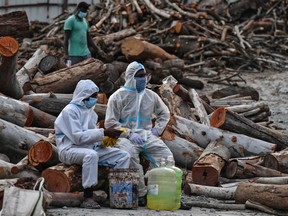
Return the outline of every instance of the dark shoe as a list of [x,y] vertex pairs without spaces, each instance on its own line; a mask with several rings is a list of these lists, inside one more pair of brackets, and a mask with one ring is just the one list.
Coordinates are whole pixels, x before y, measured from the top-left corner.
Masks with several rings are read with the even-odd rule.
[[80,206],[81,208],[94,209],[99,209],[101,206],[95,201],[91,198],[88,198],[84,199],[84,200]]
[[138,206],[143,207],[147,205],[147,197],[145,196],[141,196],[143,197],[138,197]]
[[193,207],[192,206],[187,204],[182,201],[181,200],[181,204],[180,209],[185,210],[189,210]]

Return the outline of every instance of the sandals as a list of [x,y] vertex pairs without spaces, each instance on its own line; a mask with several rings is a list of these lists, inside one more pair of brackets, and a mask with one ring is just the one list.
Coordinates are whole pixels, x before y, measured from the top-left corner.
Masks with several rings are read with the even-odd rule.
[[81,208],[94,209],[99,209],[101,206],[95,201],[91,198],[88,198],[84,199],[84,200],[80,206]]

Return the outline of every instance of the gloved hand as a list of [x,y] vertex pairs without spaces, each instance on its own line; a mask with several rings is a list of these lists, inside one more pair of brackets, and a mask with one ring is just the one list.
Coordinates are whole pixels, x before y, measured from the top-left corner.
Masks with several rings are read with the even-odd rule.
[[156,128],[152,128],[151,131],[153,135],[159,137],[159,134],[157,129]]
[[139,134],[133,132],[131,133],[130,134],[128,139],[133,143],[134,143],[138,144],[143,145],[144,140],[142,138]]

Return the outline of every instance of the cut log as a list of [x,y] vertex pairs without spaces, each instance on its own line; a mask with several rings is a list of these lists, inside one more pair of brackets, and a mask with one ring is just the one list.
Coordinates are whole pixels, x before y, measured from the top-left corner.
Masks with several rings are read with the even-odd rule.
[[288,176],[285,176],[281,177],[257,177],[249,180],[249,182],[253,183],[254,181],[254,183],[269,184],[288,184]]
[[231,203],[227,204],[227,203],[214,202],[210,202],[198,200],[189,200],[186,202],[184,202],[188,205],[193,207],[206,208],[215,209],[219,209],[220,211],[225,209],[226,210],[244,210],[246,209],[244,204],[235,204]]
[[158,46],[145,41],[142,41],[133,37],[129,37],[122,41],[121,48],[123,54],[129,59],[136,59],[134,60],[140,59],[144,61],[144,60],[149,59],[159,58],[163,60],[172,59],[172,58],[176,58],[175,56],[168,53]]
[[40,110],[31,106],[31,108],[33,111],[33,120],[32,125],[36,127],[50,128],[54,128],[54,123],[56,119],[56,117]]
[[24,85],[28,82],[33,78],[37,71],[37,67],[42,58],[43,58],[47,55],[43,49],[39,48],[38,48],[32,56],[25,64],[16,74],[17,80],[18,80],[21,87],[26,92]]
[[[81,204],[83,200],[83,192],[66,193],[62,192],[53,192],[45,191],[44,196],[47,196],[48,204],[49,206],[62,207],[66,206],[67,207],[79,207]],[[104,203],[107,199],[108,196],[105,191],[99,190],[95,191],[93,191],[93,199],[99,204]]]
[[53,129],[55,128],[48,128],[32,127],[24,127],[24,128],[34,132],[38,134],[40,134],[48,138],[50,135],[51,134],[53,134],[55,130]]
[[270,153],[264,157],[263,166],[265,166],[265,167],[277,170],[281,172],[288,173],[288,150],[287,148],[279,152]]
[[189,78],[184,77],[184,78],[178,80],[179,84],[185,85],[186,86],[190,88],[199,89],[203,89],[204,87],[204,83],[202,81]]
[[189,91],[189,95],[199,117],[200,118],[200,122],[205,125],[210,126],[210,121],[208,117],[207,113],[202,103],[202,101],[198,94],[194,89],[190,89]]
[[[53,192],[68,192],[81,191],[83,190],[82,185],[82,169],[80,165],[73,165],[67,166],[61,163],[46,169],[42,172],[42,175],[45,179],[45,187],[48,191]],[[109,169],[108,167],[99,167],[98,172],[98,183],[96,186],[97,188],[97,185],[101,184],[101,179],[105,179],[108,175]]]
[[281,210],[288,210],[288,185],[272,185],[268,184],[248,183],[240,183],[237,188],[234,195],[235,201],[238,203],[244,203],[248,200],[254,201],[262,204],[274,209]]
[[28,154],[29,164],[30,164],[38,169],[42,171],[44,169],[48,167],[57,165],[60,162],[58,158],[58,152],[56,147],[53,148],[53,146],[50,142],[41,140],[34,144],[33,144],[31,148],[29,149]]
[[22,127],[27,126],[31,126],[34,117],[33,112],[31,108],[28,103],[24,102],[0,95],[0,118]]
[[208,197],[220,199],[229,200],[234,198],[234,194],[237,187],[224,188],[218,187],[206,186],[195,184],[185,183],[183,188],[183,192],[187,195],[195,195],[199,196],[204,195],[202,196]]
[[11,168],[11,173],[16,174],[25,169],[26,169],[29,164],[28,156],[26,156]]
[[0,146],[1,152],[6,154],[10,159],[12,163],[16,163],[23,159],[27,154],[29,149],[33,146],[32,145],[40,140],[44,140],[49,141],[46,137],[29,130],[28,130],[16,125],[1,119],[0,120],[0,126],[2,129],[0,135]]
[[244,117],[230,111],[222,107],[223,108],[219,108],[213,112],[211,119],[211,126],[234,132],[241,134],[245,134],[245,135],[259,139],[272,143],[274,143],[282,147],[284,146],[288,147],[288,136],[277,131],[273,130],[255,123],[252,121]]
[[9,13],[1,15],[0,16],[0,36],[12,36],[16,38],[21,37],[26,37],[30,36],[30,27],[28,18],[26,13],[23,9],[23,11],[16,11]]
[[0,179],[20,178],[25,177],[30,177],[35,178],[37,179],[40,175],[40,173],[35,170],[32,169],[27,166],[25,167],[28,168],[20,171],[21,172],[15,173],[15,174],[11,172],[12,167],[13,169],[14,164],[0,160]]
[[179,134],[183,137],[188,138],[199,145],[200,147],[205,148],[212,141],[222,138],[222,144],[226,146],[230,151],[232,157],[239,157],[255,155],[263,155],[274,152],[276,148],[276,144],[269,143],[264,141],[253,138],[240,134],[233,133],[204,125],[184,118],[180,116],[174,115],[170,118],[169,125]]
[[124,29],[120,31],[110,34],[103,36],[98,36],[92,39],[95,40],[97,41],[97,43],[103,44],[102,43],[106,46],[108,46],[112,43],[116,41],[118,41],[131,36],[136,34],[137,33],[136,30],[130,28],[128,29]]
[[55,56],[49,55],[41,59],[41,61],[40,61],[38,66],[42,73],[47,74],[49,73],[57,70],[61,68],[58,67],[58,60]]
[[194,163],[199,157],[202,153],[203,149],[194,143],[188,141],[180,137],[166,129],[163,133],[161,137],[165,144],[166,144],[173,154],[175,160],[175,164],[180,167],[191,170]]
[[4,94],[13,98],[18,99],[22,97],[23,95],[23,91],[16,77],[17,56],[16,54],[18,51],[18,43],[14,38],[10,37],[4,37],[0,38],[0,55],[2,56],[1,60],[0,69],[0,92]]
[[214,186],[218,185],[218,180],[222,169],[227,161],[228,161],[230,157],[230,153],[228,149],[224,146],[221,144],[221,140],[215,140],[217,141],[210,142],[203,152],[199,158],[194,164],[192,171],[192,175],[193,183],[201,185]]
[[234,94],[239,94],[239,96],[251,96],[253,100],[259,101],[259,94],[257,90],[251,87],[247,86],[230,86],[216,91],[212,93],[212,98],[222,98],[227,96],[236,95]]
[[98,85],[103,82],[107,80],[108,77],[106,73],[106,68],[102,61],[95,59],[91,58],[76,64],[71,67],[62,69],[46,75],[40,78],[37,78],[31,81],[30,80],[30,85],[33,91],[37,93],[45,93],[49,92],[62,93],[67,93],[71,94],[74,90],[79,80],[84,79],[90,79]]
[[270,177],[274,176],[275,177],[284,176],[288,175],[288,174],[282,173],[276,170],[267,168],[256,164],[251,164],[247,162],[235,159],[231,159],[228,163],[226,170],[226,174],[227,178],[242,178],[261,177]]
[[190,106],[185,102],[177,95],[173,92],[173,83],[165,83],[167,84],[162,84],[160,88],[159,89],[159,93],[158,93],[164,102],[168,107],[171,113],[184,117],[191,120],[196,120],[196,118],[192,111]]

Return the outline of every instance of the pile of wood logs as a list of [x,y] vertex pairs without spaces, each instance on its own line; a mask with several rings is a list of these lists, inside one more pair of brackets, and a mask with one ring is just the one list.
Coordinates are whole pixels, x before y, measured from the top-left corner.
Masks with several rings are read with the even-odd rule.
[[[259,0],[218,1],[207,0],[186,4],[179,0],[154,1],[150,0],[132,1],[111,1],[92,5],[88,19],[94,40],[107,56],[103,56],[95,50],[91,50],[94,57],[67,68],[63,59],[63,27],[65,19],[71,14],[66,12],[56,17],[48,24],[36,22],[28,23],[25,12],[14,12],[0,16],[0,26],[18,24],[10,28],[0,28],[0,53],[1,57],[0,70],[0,122],[1,126],[0,143],[0,204],[4,188],[10,184],[21,185],[38,177],[42,175],[46,180],[46,196],[48,205],[61,206],[79,206],[81,202],[81,166],[66,166],[58,161],[53,125],[58,114],[71,101],[73,90],[80,79],[92,79],[101,89],[95,110],[99,116],[99,126],[103,125],[108,97],[124,84],[124,71],[131,61],[136,60],[144,64],[149,76],[148,87],[158,93],[170,110],[171,114],[170,122],[162,135],[163,140],[173,153],[176,164],[187,172],[183,187],[184,192],[189,195],[201,195],[221,199],[232,199],[231,208],[252,208],[279,215],[288,210],[287,180],[288,167],[287,158],[288,136],[269,127],[270,110],[267,104],[259,100],[258,92],[246,85],[241,76],[242,72],[280,71],[288,65],[286,28],[287,18],[287,1]],[[95,195],[100,203],[107,198],[105,191],[108,168],[101,167],[99,183],[95,189],[103,189]],[[198,95],[197,89],[205,89],[205,81],[220,84],[230,85],[209,95]],[[201,202],[193,202],[194,206],[202,206]],[[229,187],[225,182],[232,182]]]

